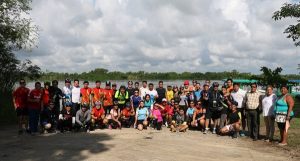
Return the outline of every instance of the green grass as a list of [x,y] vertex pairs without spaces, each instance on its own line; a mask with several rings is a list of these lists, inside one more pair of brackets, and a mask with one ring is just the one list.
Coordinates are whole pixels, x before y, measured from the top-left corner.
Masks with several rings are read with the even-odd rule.
[[296,117],[293,118],[291,122],[291,126],[289,130],[288,138],[288,142],[289,146],[297,149],[300,150],[300,116],[299,118],[300,110],[300,101],[299,99],[295,99],[295,104],[294,109]]

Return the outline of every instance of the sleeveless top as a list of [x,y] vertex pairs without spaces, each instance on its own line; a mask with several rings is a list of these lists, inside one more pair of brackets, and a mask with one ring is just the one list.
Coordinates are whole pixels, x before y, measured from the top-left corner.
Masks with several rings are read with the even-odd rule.
[[[279,99],[278,98],[276,102],[275,113],[282,113],[280,112],[285,113],[283,112],[287,113],[288,109],[288,105],[286,101],[283,99],[287,96],[286,95],[284,96]],[[290,116],[294,116],[294,113],[295,112],[291,111]]]

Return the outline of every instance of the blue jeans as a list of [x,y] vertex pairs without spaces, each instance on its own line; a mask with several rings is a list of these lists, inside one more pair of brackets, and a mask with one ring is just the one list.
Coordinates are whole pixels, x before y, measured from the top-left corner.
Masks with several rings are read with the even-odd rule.
[[34,109],[29,109],[29,126],[30,132],[38,132],[38,125],[40,110]]

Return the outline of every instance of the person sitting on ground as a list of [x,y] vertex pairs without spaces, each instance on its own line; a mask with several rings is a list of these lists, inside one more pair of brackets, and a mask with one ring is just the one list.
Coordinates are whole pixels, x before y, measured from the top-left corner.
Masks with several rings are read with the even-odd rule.
[[167,125],[165,126],[170,126],[171,124],[174,113],[174,107],[171,107],[173,106],[167,104],[167,102],[166,98],[163,98],[162,101],[162,105],[164,108],[164,110],[161,110],[162,115],[165,123]]
[[126,107],[122,110],[121,115],[121,124],[126,127],[129,128],[132,126],[133,126],[134,121],[135,113],[134,109],[132,108],[130,102],[127,102],[126,105]]
[[147,120],[149,116],[149,114],[148,109],[144,107],[144,101],[141,101],[139,106],[136,112],[136,114],[134,126],[136,128],[137,126],[138,130],[142,131],[143,129],[147,129],[148,122]]
[[163,109],[165,108],[157,103],[154,103],[152,113],[152,115],[151,115],[153,119],[153,128],[158,130],[162,130],[161,129],[163,123],[163,120],[161,112],[161,110],[165,110]]
[[91,118],[91,113],[89,109],[89,105],[87,104],[83,104],[80,110],[77,111],[76,116],[76,122],[75,127],[76,131],[80,131],[78,130],[82,129],[87,132],[91,131],[90,130]]
[[97,102],[96,100],[95,105],[92,109],[91,114],[91,129],[95,129],[97,125],[99,128],[103,128],[104,124],[103,122],[105,117],[105,113],[102,102],[98,101]]
[[55,128],[56,125],[57,127],[56,115],[55,108],[54,110],[55,105],[54,102],[50,102],[48,107],[45,107],[41,113],[40,118],[41,128],[41,132],[43,133],[47,133],[54,132]]
[[194,111],[193,116],[193,120],[191,124],[192,127],[195,127],[199,129],[200,130],[204,129],[205,128],[206,110],[207,109],[203,108],[201,104],[197,104],[197,105]]
[[105,120],[104,123],[107,124],[109,129],[115,129],[119,128],[121,130],[122,125],[120,121],[119,122],[120,116],[120,110],[118,108],[118,102],[116,101],[115,100],[114,105],[109,114],[107,115]]
[[195,107],[194,101],[193,103],[192,101],[189,105],[189,106],[186,112],[187,121],[187,125],[190,126],[191,126],[191,125],[193,118]]
[[185,110],[181,109],[179,110],[179,114],[178,112],[174,117],[174,121],[173,119],[171,126],[170,127],[170,131],[172,132],[176,132],[178,128],[179,133],[180,132],[186,132],[186,131],[188,128],[187,121],[187,117],[184,113],[184,111]]
[[75,118],[74,113],[71,108],[72,104],[71,102],[66,102],[65,107],[60,113],[58,123],[58,130],[63,133],[65,129],[67,131],[72,131],[72,129],[75,123]]
[[223,127],[220,131],[220,133],[221,135],[232,134],[233,139],[234,138],[237,138],[238,134],[240,130],[240,118],[238,113],[237,108],[238,103],[237,102],[233,102],[231,106],[231,109],[232,111],[229,115],[229,124]]

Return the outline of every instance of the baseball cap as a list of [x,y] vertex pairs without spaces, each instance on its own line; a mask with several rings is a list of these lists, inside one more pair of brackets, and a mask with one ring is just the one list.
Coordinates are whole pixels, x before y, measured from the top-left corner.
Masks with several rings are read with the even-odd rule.
[[167,102],[167,100],[168,99],[164,98],[163,97],[162,102]]
[[189,81],[187,80],[185,80],[184,83],[184,85],[189,85]]
[[110,81],[106,81],[105,85],[106,83],[106,86],[111,86],[111,82]]
[[66,102],[65,105],[67,107],[69,107],[73,104],[70,102]]
[[71,80],[69,79],[65,79],[65,83],[71,83]]
[[131,106],[130,102],[127,102],[126,105],[126,107],[131,107]]

